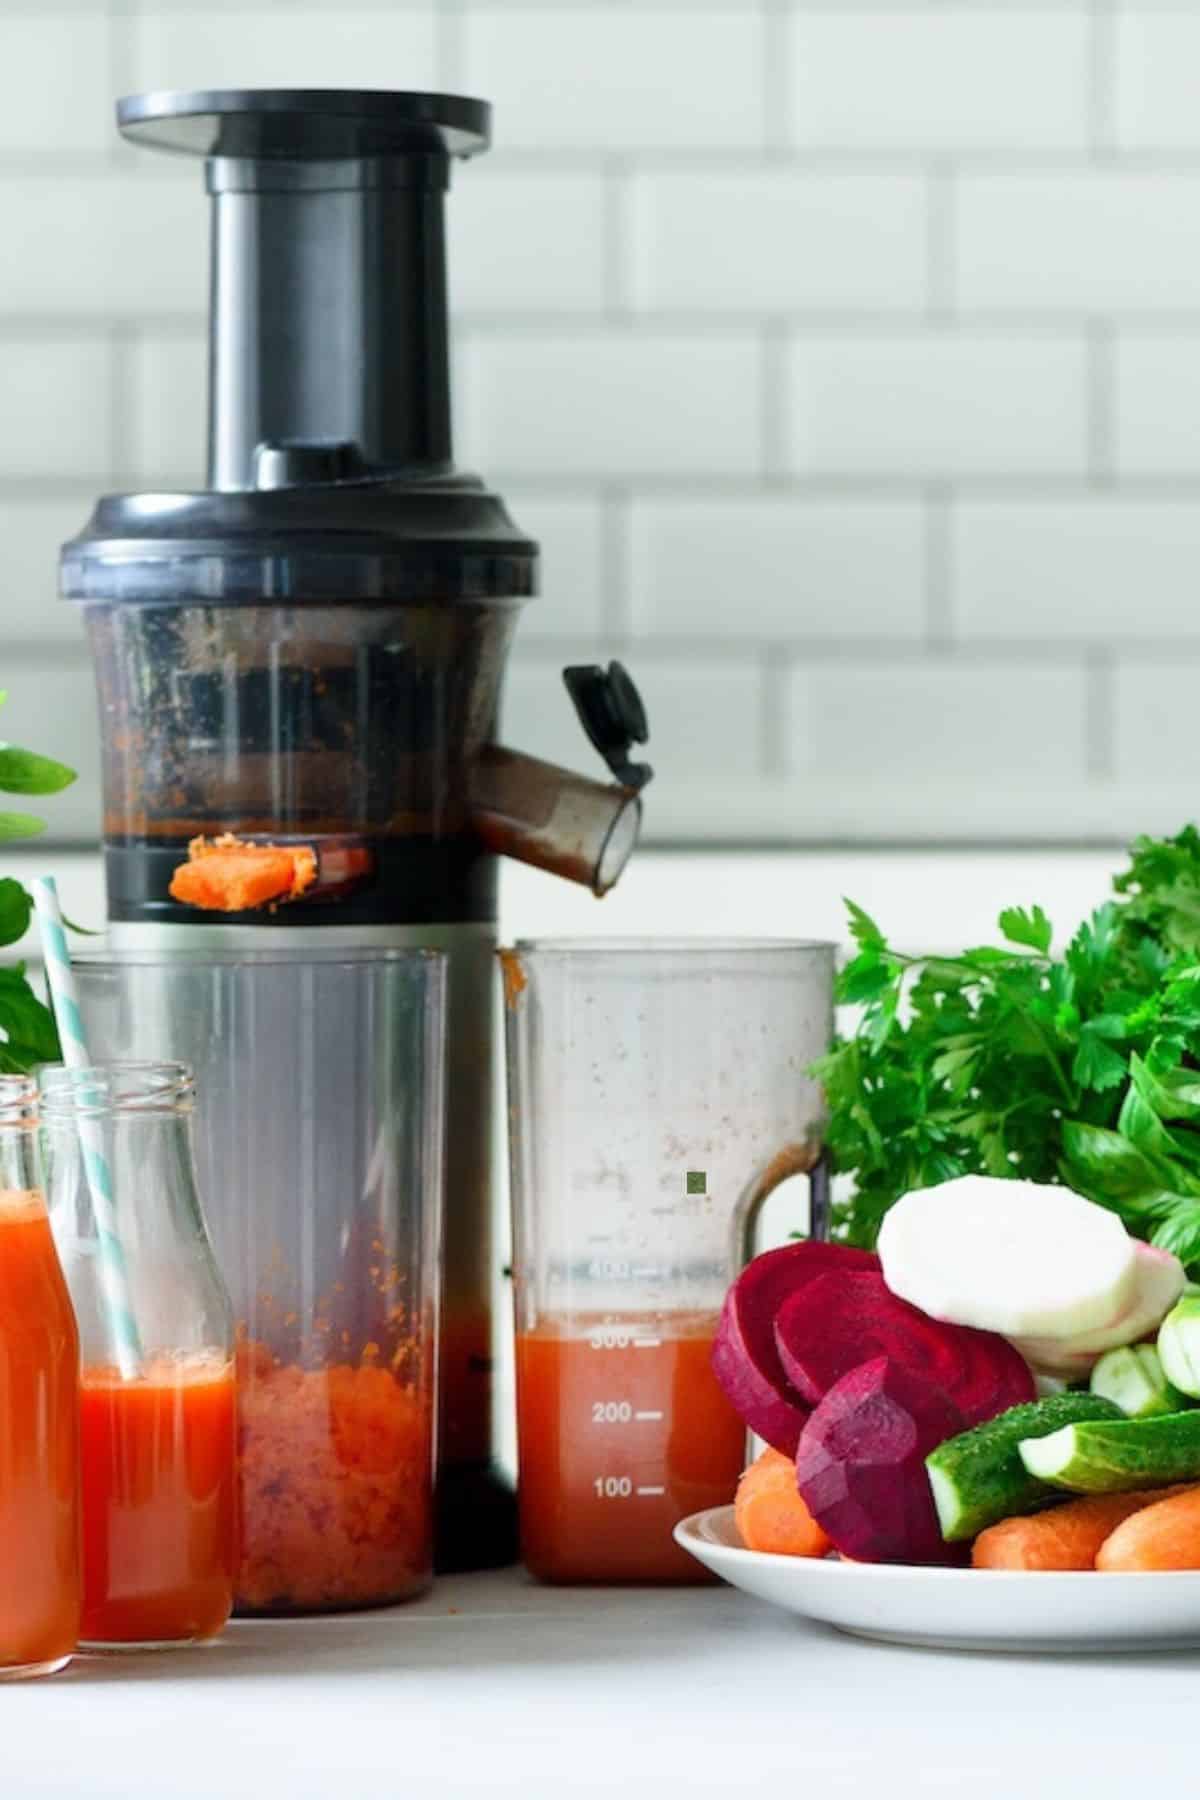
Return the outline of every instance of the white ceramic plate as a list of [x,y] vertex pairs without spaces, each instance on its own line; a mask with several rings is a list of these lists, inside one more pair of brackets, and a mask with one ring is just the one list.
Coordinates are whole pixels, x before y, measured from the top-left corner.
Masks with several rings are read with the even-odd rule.
[[1101,1651],[1200,1646],[1200,1571],[1136,1574],[1030,1573],[874,1565],[783,1556],[746,1550],[737,1533],[732,1505],[691,1515],[676,1526],[675,1539],[708,1568],[733,1585],[783,1608],[858,1636],[914,1645],[1012,1651]]

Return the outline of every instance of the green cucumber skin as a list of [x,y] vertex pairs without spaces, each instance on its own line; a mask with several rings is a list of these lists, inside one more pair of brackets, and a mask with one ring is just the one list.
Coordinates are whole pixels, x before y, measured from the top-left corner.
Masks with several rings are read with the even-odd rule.
[[1105,1421],[1075,1422],[1063,1430],[1064,1456],[1057,1472],[1043,1466],[1041,1476],[1056,1489],[1081,1494],[1121,1493],[1200,1479],[1200,1409],[1170,1415]]
[[1118,1421],[1124,1416],[1112,1401],[1089,1393],[1068,1391],[1016,1406],[938,1446],[926,1459],[943,1538],[949,1542],[964,1541],[1003,1519],[1036,1511],[1058,1499],[1058,1489],[1031,1475],[1020,1460],[1019,1442],[1047,1435],[1063,1427],[1085,1421]]

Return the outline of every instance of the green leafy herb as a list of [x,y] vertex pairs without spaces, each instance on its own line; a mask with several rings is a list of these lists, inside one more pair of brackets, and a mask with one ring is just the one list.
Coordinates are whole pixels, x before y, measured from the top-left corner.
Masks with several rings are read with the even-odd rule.
[[1200,1274],[1200,831],[1191,825],[1171,840],[1138,839],[1109,899],[1083,924],[1059,955],[1052,954],[1053,928],[1041,906],[1009,907],[998,915],[1003,946],[975,946],[956,956],[912,958],[895,951],[874,919],[847,901],[856,953],[839,976],[839,1000],[862,1008],[855,1030],[815,1066],[831,1107],[828,1145],[835,1170],[854,1175],[853,1193],[836,1208],[840,1233],[853,1243],[872,1245],[888,1207],[907,1190],[973,1172],[1065,1183],[1119,1213],[1131,1232],[1178,1253],[1193,1274]]
[[[28,982],[23,961],[9,967],[0,966],[0,1073],[25,1073],[41,1062],[58,1060],[61,1053],[53,1015]],[[7,743],[0,743],[0,791],[25,795],[54,794],[75,780],[75,772],[58,761]],[[10,877],[0,877],[0,946],[16,944],[29,928],[32,910],[31,899],[21,883]],[[42,834],[46,822],[33,814],[0,810],[0,841],[29,838]],[[0,706],[8,696],[0,691]]]

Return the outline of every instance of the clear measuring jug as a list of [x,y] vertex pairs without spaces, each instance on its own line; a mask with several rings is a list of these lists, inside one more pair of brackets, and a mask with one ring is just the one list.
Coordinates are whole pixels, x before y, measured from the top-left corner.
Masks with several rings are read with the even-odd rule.
[[810,1230],[823,1230],[822,1096],[807,1067],[828,1046],[832,1029],[833,946],[817,942],[607,941],[522,942],[503,952],[512,1176],[520,1514],[523,1558],[533,1574],[547,1581],[693,1581],[704,1577],[672,1538],[674,1523],[692,1511],[729,1501],[744,1460],[745,1432],[711,1375],[710,1352],[725,1289],[751,1249],[755,1220],[767,1196],[790,1175],[810,1176]]

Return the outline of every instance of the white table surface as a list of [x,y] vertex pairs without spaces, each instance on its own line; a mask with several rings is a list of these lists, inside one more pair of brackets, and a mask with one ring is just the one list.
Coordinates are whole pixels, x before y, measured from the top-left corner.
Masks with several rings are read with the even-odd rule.
[[974,1800],[1104,1800],[1196,1791],[1199,1653],[1032,1657],[915,1651],[845,1639],[728,1590],[551,1590],[508,1572],[443,1580],[427,1599],[404,1608],[316,1620],[237,1622],[209,1649],[79,1661],[53,1679],[0,1686],[0,1791],[10,1800],[421,1800],[488,1793],[546,1800],[581,1794],[659,1800],[678,1795],[763,1793],[762,1782],[786,1779],[789,1797],[964,1794]]

